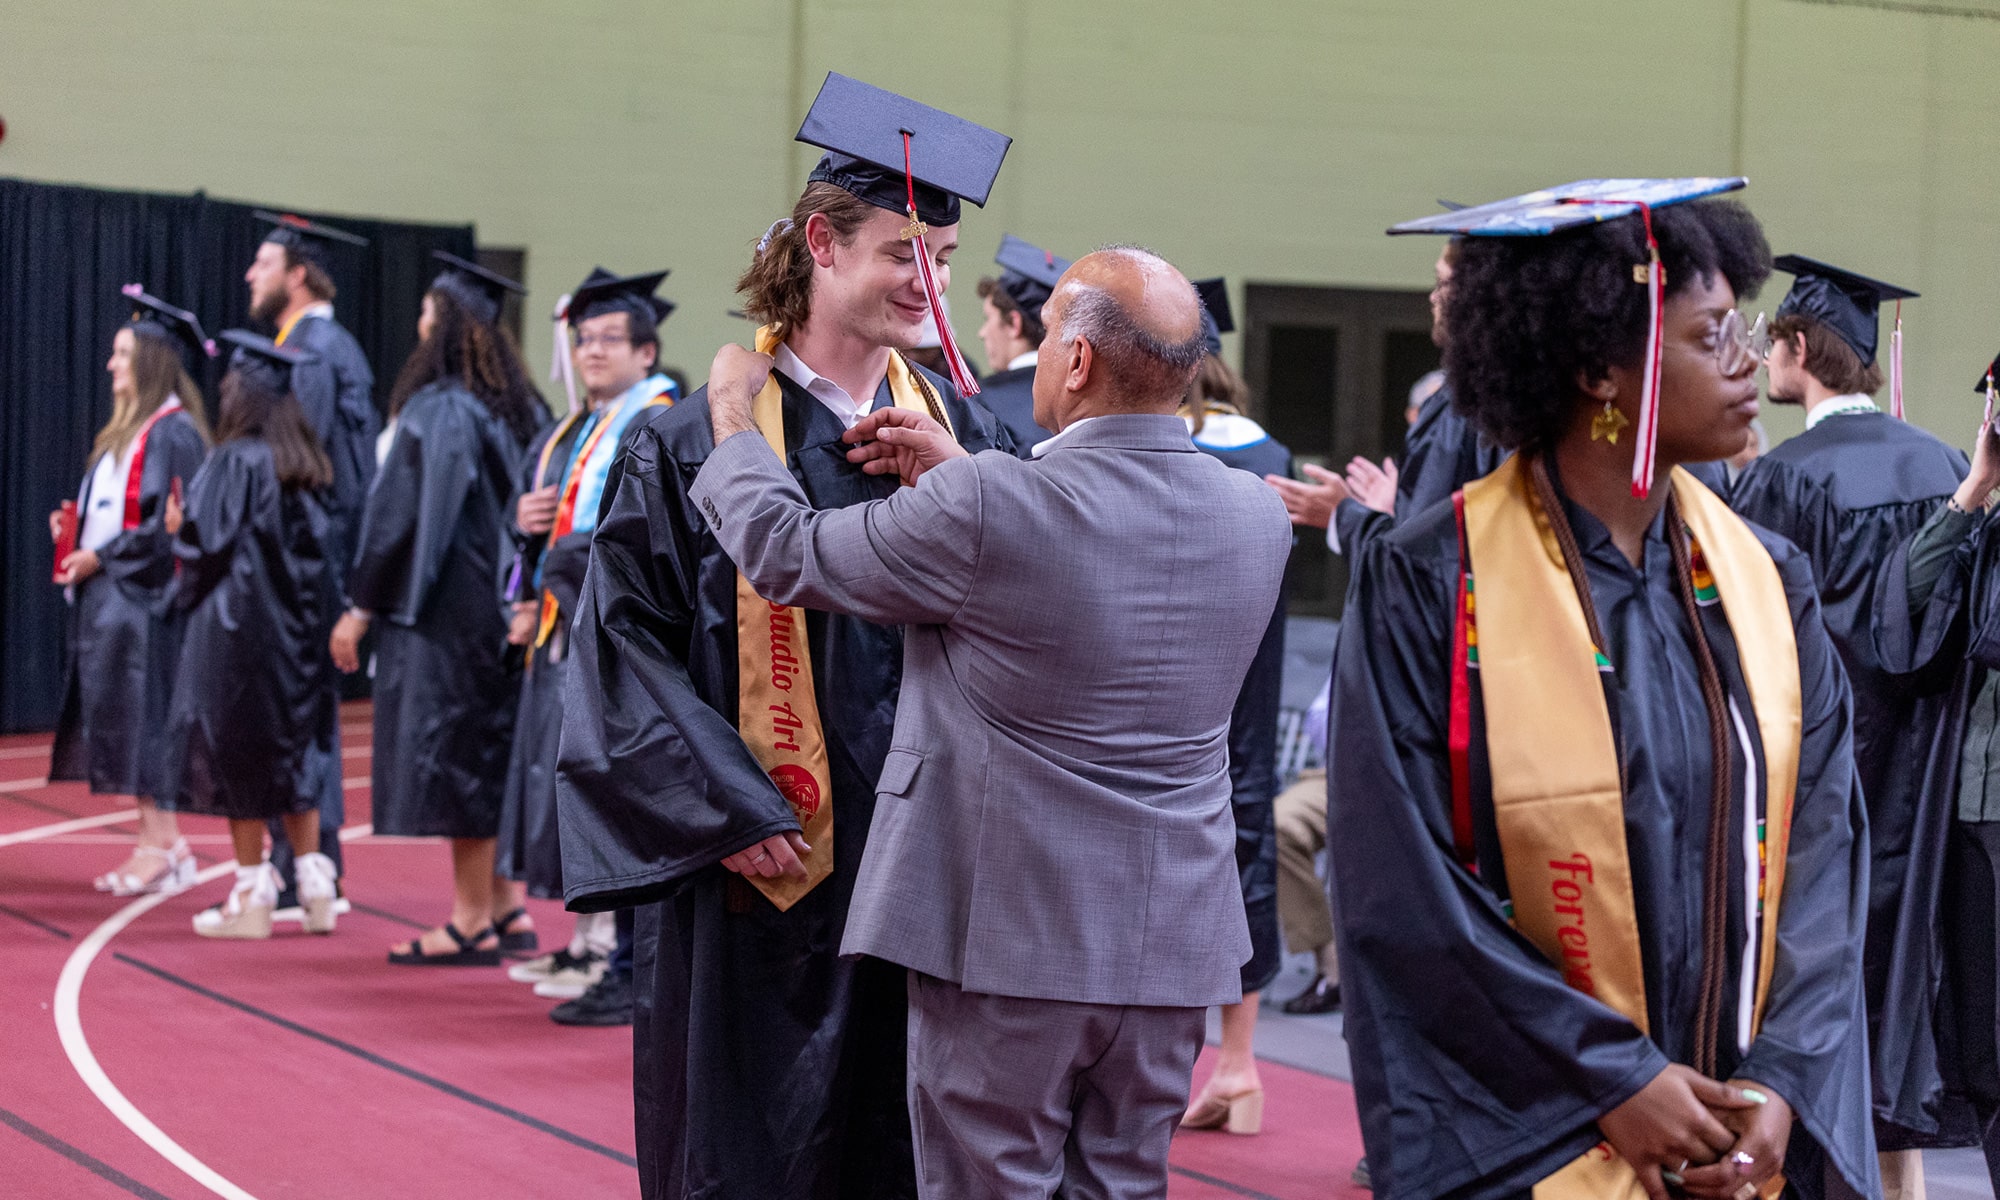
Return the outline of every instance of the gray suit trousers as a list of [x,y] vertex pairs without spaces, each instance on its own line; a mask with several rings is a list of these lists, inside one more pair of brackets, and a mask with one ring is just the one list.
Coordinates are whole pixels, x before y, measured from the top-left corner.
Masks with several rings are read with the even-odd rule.
[[1091,1004],[979,994],[913,970],[909,973],[908,1088],[921,1198],[932,1200],[1163,1200],[1167,1191],[1169,1144],[1188,1099],[1191,1073],[1204,1036],[1205,1009]]

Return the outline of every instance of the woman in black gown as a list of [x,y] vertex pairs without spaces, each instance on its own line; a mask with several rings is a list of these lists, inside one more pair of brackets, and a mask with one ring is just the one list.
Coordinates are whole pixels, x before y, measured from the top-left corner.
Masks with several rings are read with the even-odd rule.
[[[179,891],[193,883],[195,863],[173,815],[156,804],[159,731],[171,696],[180,622],[164,603],[175,563],[163,522],[168,497],[198,472],[208,446],[202,396],[189,368],[203,363],[212,350],[193,314],[152,297],[134,284],[123,289],[133,301],[134,318],[116,332],[108,365],[113,397],[112,417],[96,436],[74,516],[74,548],[57,565],[57,581],[70,588],[71,614],[67,677],[52,755],[51,780],[87,780],[92,793],[134,798],[140,822],[137,846],[126,862],[95,880],[96,889],[122,896]],[[60,540],[63,515],[51,513],[51,536]]]
[[[278,818],[295,848],[318,845],[318,802],[328,770],[338,770],[336,679],[316,645],[337,607],[331,566],[325,556],[328,516],[323,502],[334,472],[290,386],[290,369],[305,356],[243,330],[221,335],[237,347],[220,389],[216,448],[188,491],[185,513],[170,499],[167,520],[179,565],[174,604],[188,614],[172,706],[166,724],[160,803],[167,809],[227,817],[238,870],[227,900],[193,918],[196,933],[215,938],[268,938],[281,883],[264,850],[266,822]],[[315,851],[295,858],[298,894],[306,932],[332,932],[337,871],[330,857]]]
[[506,511],[524,450],[547,417],[511,337],[497,325],[503,289],[519,287],[450,263],[424,296],[417,345],[397,381],[390,408],[395,431],[367,500],[347,586],[350,609],[336,624],[331,643],[333,661],[344,672],[359,669],[358,641],[371,622],[377,624],[373,759],[373,827],[377,834],[450,838],[454,894],[446,923],[389,952],[397,965],[498,965],[505,933],[528,945],[518,885],[496,875],[496,845],[518,681],[518,656],[507,645],[508,622],[499,599],[503,544],[509,548]]

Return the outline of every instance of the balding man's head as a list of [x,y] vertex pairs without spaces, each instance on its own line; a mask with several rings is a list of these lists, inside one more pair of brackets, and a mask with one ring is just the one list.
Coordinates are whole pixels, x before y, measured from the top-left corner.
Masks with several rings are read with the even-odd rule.
[[1111,246],[1081,258],[1063,275],[1042,313],[1048,329],[1037,370],[1035,419],[1046,428],[1059,428],[1082,416],[1113,410],[1175,412],[1204,356],[1200,299],[1189,281],[1165,259],[1135,246]]

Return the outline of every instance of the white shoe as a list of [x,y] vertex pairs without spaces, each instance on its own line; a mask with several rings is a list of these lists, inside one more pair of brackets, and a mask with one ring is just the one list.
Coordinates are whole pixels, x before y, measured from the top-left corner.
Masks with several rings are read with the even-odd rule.
[[580,960],[573,960],[562,969],[552,973],[534,986],[534,994],[542,998],[567,1000],[580,997],[605,974],[608,964],[607,960],[595,956]]
[[295,862],[295,875],[304,931],[315,934],[328,934],[334,931],[337,916],[336,905],[340,898],[337,894],[337,872],[332,860],[324,854],[314,852],[298,856]]
[[174,895],[194,885],[198,868],[185,838],[179,838],[170,848],[139,846],[134,849],[135,856],[162,860],[166,866],[158,874],[148,878],[121,871],[107,872],[92,882],[96,890],[120,897],[131,897],[152,894]]
[[235,884],[224,903],[201,912],[193,918],[193,930],[203,937],[234,939],[266,939],[271,935],[272,914],[277,898],[279,881],[275,869],[266,861],[254,867],[237,867]]
[[[273,910],[273,920],[277,923],[302,923],[305,915],[303,908],[298,903]],[[351,902],[344,896],[336,896],[330,911],[337,916],[348,915],[352,910]]]

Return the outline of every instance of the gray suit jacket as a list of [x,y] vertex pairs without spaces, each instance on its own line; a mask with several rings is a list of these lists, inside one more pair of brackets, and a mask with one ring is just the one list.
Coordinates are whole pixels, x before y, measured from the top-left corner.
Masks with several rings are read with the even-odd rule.
[[994,451],[940,466],[883,502],[816,512],[758,434],[737,434],[715,449],[690,490],[723,549],[768,600],[909,626],[893,743],[878,784],[879,802],[847,923],[842,952],[877,956],[982,993],[1108,1004],[1198,1006],[1235,1001],[1250,947],[1236,864],[1226,741],[1233,703],[1275,605],[1291,539],[1284,507],[1261,481],[1197,451],[1178,417],[1131,414],[1101,417],[1073,428],[1039,460],[1022,461]]

